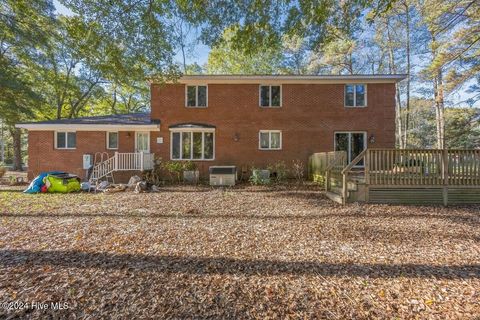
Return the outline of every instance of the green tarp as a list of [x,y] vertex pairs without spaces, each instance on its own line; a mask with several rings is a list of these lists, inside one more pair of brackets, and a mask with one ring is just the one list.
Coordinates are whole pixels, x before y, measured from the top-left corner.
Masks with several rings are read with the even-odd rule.
[[48,175],[44,178],[45,180],[45,184],[47,185],[49,193],[67,193],[80,191],[80,180],[77,176],[66,174],[62,174],[58,175]]

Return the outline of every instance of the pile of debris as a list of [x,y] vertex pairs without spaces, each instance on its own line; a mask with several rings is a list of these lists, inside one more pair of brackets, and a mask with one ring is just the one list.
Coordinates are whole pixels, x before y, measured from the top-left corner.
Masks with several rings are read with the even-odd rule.
[[135,193],[156,192],[160,191],[159,187],[155,185],[143,180],[138,176],[134,175],[129,180],[128,184],[118,184],[110,183],[107,181],[101,181],[96,185],[92,185],[88,182],[84,182],[81,187],[83,191],[93,192],[115,193],[129,191],[134,191]]

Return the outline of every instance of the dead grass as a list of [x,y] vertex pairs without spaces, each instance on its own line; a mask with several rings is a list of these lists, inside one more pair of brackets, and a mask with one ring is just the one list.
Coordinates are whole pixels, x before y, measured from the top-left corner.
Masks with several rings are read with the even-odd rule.
[[480,207],[421,207],[366,205],[339,206],[329,201],[315,187],[296,190],[285,187],[274,190],[260,187],[242,187],[231,190],[211,189],[207,187],[169,187],[156,194],[121,193],[117,194],[27,195],[11,190],[0,190],[0,302],[68,302],[68,310],[0,310],[0,318],[11,316],[42,318],[49,316],[87,318],[262,318],[411,318],[466,319],[480,315]]

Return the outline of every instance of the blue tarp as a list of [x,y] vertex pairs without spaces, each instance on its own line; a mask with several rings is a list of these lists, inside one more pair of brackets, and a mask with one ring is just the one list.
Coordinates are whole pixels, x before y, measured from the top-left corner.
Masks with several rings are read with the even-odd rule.
[[65,174],[65,172],[57,171],[53,171],[51,172],[43,172],[34,179],[30,184],[26,190],[24,190],[24,193],[32,194],[41,192],[41,189],[44,184],[43,180],[47,175],[54,174],[52,175],[59,174]]

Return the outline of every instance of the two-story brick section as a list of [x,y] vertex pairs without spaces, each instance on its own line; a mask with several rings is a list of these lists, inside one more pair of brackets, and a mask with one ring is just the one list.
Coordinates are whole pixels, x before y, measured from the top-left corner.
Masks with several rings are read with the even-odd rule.
[[307,161],[309,155],[316,152],[343,150],[347,151],[351,160],[366,147],[391,148],[395,147],[395,83],[404,79],[404,75],[300,76],[282,75],[268,76],[234,75],[197,75],[181,77],[176,83],[151,83],[151,114],[139,114],[59,120],[18,124],[19,128],[29,129],[29,172],[31,177],[43,171],[62,170],[86,176],[82,155],[106,152],[111,156],[115,153],[137,153],[154,154],[164,160],[195,160],[204,178],[210,165],[227,165],[263,167],[280,160],[290,163],[294,160]]

